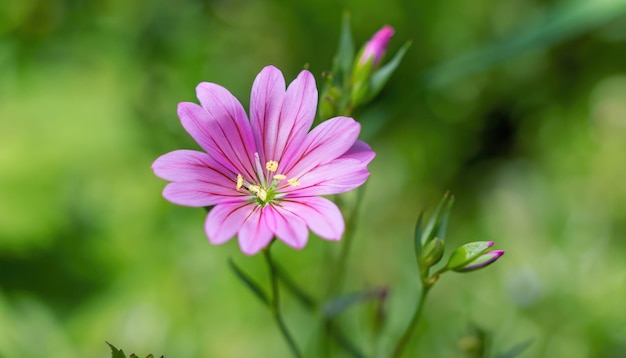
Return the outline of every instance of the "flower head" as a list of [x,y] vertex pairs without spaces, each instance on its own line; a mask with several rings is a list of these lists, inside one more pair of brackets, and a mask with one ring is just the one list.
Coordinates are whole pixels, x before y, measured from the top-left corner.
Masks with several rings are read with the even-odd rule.
[[335,203],[318,195],[337,194],[351,190],[363,184],[370,175],[366,165],[376,156],[368,145],[357,139],[361,126],[350,117],[337,117],[327,120],[309,132],[314,119],[318,96],[314,78],[310,72],[304,70],[285,90],[285,80],[279,69],[268,65],[257,75],[252,88],[249,119],[240,103],[228,90],[214,83],[200,83],[196,89],[200,105],[186,102],[178,104],[178,112],[182,125],[205,152],[189,150],[177,150],[159,157],[152,165],[155,175],[171,182],[164,188],[163,197],[176,204],[195,207],[214,206],[207,216],[204,229],[211,243],[220,245],[237,235],[241,251],[251,256],[268,245],[274,237],[297,249],[304,248],[310,231],[327,240],[339,240],[345,231],[343,218]]
[[373,66],[377,65],[385,53],[387,49],[388,44],[390,40],[394,34],[394,30],[390,25],[386,25],[381,29],[367,42],[359,59],[359,65],[365,65],[371,58],[373,61]]

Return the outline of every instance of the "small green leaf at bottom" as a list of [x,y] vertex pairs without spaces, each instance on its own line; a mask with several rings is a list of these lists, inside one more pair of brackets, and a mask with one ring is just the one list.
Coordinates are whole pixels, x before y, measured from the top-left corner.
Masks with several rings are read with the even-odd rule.
[[111,348],[112,358],[127,358],[123,350],[119,349],[118,349],[110,343],[108,342],[105,343]]

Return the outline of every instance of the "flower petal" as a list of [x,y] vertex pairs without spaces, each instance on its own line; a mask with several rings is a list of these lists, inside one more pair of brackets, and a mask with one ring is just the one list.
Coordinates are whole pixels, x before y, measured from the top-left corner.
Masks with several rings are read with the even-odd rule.
[[273,235],[272,231],[271,231],[267,222],[267,217],[264,213],[264,208],[256,207],[250,214],[239,231],[238,239],[240,248],[245,255],[253,255],[257,253],[271,242]]
[[336,117],[322,123],[312,130],[307,136],[297,152],[294,152],[290,157],[285,160],[285,169],[281,172],[290,178],[298,178],[310,170],[318,165],[327,163],[339,157],[346,152],[354,145],[360,131],[360,124],[348,117]]
[[366,162],[362,162],[356,159],[342,157],[329,163],[318,166],[298,178],[300,185],[293,187],[287,187],[282,190],[286,193],[285,198],[303,197],[307,196],[339,194],[356,188],[364,183],[369,176],[369,171]]
[[250,120],[255,140],[262,162],[266,162],[274,157],[275,145],[274,135],[278,132],[278,125],[285,92],[285,80],[280,70],[273,66],[266,66],[256,77],[252,87],[250,102]]
[[[283,127],[278,134],[278,145],[277,150],[281,150],[278,161],[280,162],[286,151],[294,151],[299,147],[310,129],[314,121],[317,108],[318,94],[314,77],[309,71],[304,70],[300,72],[296,79],[290,83],[285,96],[281,111],[281,124]],[[280,145],[284,142],[284,147],[280,149]]]
[[307,225],[305,221],[288,210],[284,210],[279,207],[266,206],[263,211],[263,215],[267,215],[267,221],[270,228],[278,239],[290,246],[296,249],[301,249],[306,245],[309,235]]
[[214,205],[227,202],[240,203],[248,200],[248,196],[242,192],[238,192],[231,188],[226,188],[209,182],[191,181],[189,182],[172,182],[166,185],[163,191],[163,197],[172,203],[184,206],[197,207],[213,206]]
[[231,240],[241,228],[243,224],[251,213],[254,207],[247,202],[245,203],[225,203],[215,206],[208,214],[205,223],[205,231],[211,244],[221,244]]
[[201,83],[196,88],[198,98],[203,106],[201,107],[193,103],[179,103],[178,112],[182,124],[189,133],[210,156],[230,170],[251,179],[254,178],[253,157],[256,147],[252,134],[252,130],[242,106],[233,95],[221,86],[211,83]]
[[289,86],[285,93],[285,83],[282,73],[273,66],[266,66],[255,80],[251,97],[251,120],[257,146],[263,149],[262,161],[267,161],[271,160],[279,162],[279,171],[283,170],[280,164],[285,152],[291,148],[297,148],[305,137],[313,122],[315,115],[318,95],[314,77],[309,71],[302,71],[298,76]]
[[324,239],[336,241],[340,240],[344,232],[345,228],[343,217],[338,207],[330,200],[320,197],[309,197],[296,200],[285,200],[281,202],[282,208],[286,210],[290,211],[305,221],[310,230],[320,237]]
[[345,153],[337,159],[325,164],[317,166],[302,176],[298,178],[300,186],[286,188],[282,191],[288,193],[287,197],[297,197],[317,195],[329,195],[342,193],[356,188],[364,183],[369,176],[368,164],[376,155],[367,144],[361,141],[356,141],[354,145]]
[[152,166],[155,175],[163,179],[171,181],[210,181],[219,183],[225,186],[235,188],[236,178],[236,174],[228,170],[218,163],[206,153],[190,150],[177,150],[165,154],[156,159]]
[[369,145],[362,141],[357,140],[351,148],[347,152],[343,154],[340,158],[351,158],[356,159],[367,164],[373,160],[375,156],[375,152],[371,148]]

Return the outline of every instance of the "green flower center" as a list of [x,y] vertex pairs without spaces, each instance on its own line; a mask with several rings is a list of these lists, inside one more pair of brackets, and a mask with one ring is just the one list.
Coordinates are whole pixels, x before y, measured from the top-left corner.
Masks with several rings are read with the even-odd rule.
[[263,207],[269,203],[277,201],[276,195],[280,192],[278,191],[289,186],[298,186],[300,184],[297,178],[292,178],[288,180],[285,175],[276,173],[279,166],[279,162],[271,160],[266,163],[264,171],[260,164],[258,153],[255,153],[257,177],[255,182],[250,182],[244,179],[242,175],[238,173],[236,180],[236,185],[237,191],[247,190],[251,197],[251,202]]

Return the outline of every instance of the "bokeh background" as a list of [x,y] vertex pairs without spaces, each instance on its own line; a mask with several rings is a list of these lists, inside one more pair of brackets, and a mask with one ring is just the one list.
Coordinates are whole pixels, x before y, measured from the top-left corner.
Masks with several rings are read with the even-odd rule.
[[[345,292],[385,285],[389,288],[387,319],[377,348],[371,343],[371,306],[350,308],[343,322],[360,345],[385,353],[409,320],[419,289],[411,242],[418,211],[434,207],[445,190],[451,190],[457,201],[451,218],[448,245],[453,247],[469,241],[492,240],[507,253],[497,264],[473,274],[446,274],[431,292],[417,341],[409,347],[407,356],[462,357],[458,344],[474,326],[488,332],[492,357],[520,343],[531,342],[520,357],[626,357],[626,183],[626,2],[622,0],[566,1],[529,0],[431,1],[309,1],[183,0],[179,1],[63,0],[9,0],[0,3],[0,357],[110,357],[105,339],[130,353],[186,357],[277,357],[290,355],[268,312],[226,266],[229,256],[267,288],[267,273],[262,258],[241,255],[234,240],[222,246],[209,246],[203,231],[204,210],[174,206],[160,197],[164,182],[153,176],[149,166],[158,155],[179,148],[198,148],[181,127],[176,115],[177,102],[195,100],[195,84],[206,80],[224,85],[247,106],[253,77],[268,63],[280,67],[289,81],[306,65],[321,83],[321,72],[330,69],[344,11],[350,12],[355,43],[362,44],[385,23],[397,29],[389,50],[394,53],[408,38],[414,43],[387,87],[373,103],[354,114],[363,124],[363,136],[377,152],[350,260]],[[313,295],[324,293],[328,262],[340,246],[312,237],[306,250],[295,251],[277,243],[275,257]],[[301,347],[313,352],[318,321],[287,295],[284,311]]]

